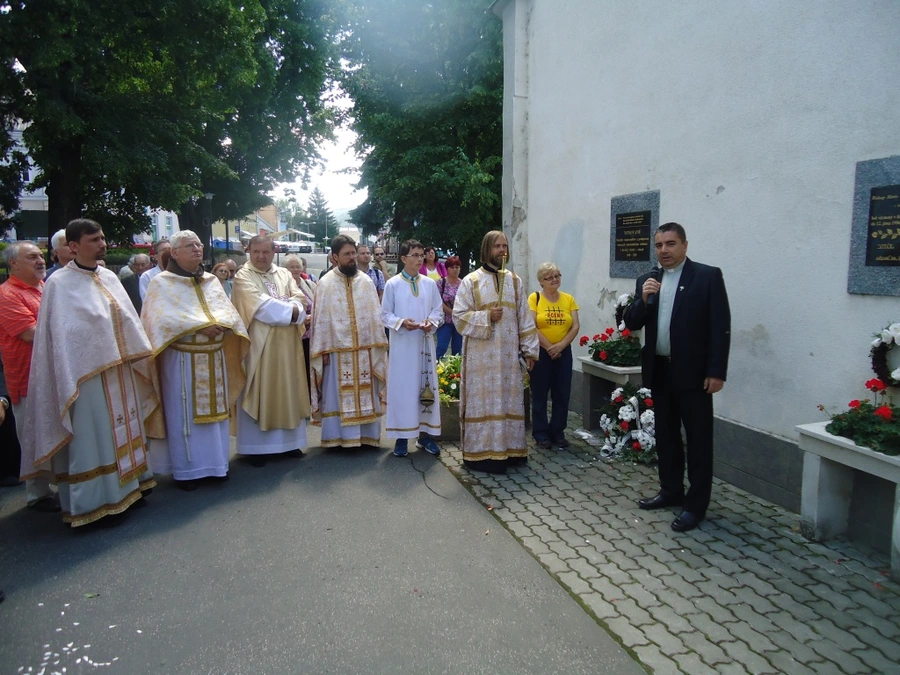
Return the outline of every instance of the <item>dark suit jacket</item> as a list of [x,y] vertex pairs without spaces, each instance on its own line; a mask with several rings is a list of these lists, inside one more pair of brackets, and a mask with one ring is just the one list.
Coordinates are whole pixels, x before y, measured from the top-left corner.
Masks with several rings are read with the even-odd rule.
[[139,290],[139,276],[132,274],[121,280],[121,282],[133,304],[138,314],[140,315],[142,308],[142,301]]
[[3,368],[2,361],[0,361],[0,396],[7,399],[9,403],[9,396],[5,378],[5,374]]
[[[671,376],[676,388],[681,390],[702,388],[704,379],[708,377],[726,380],[730,343],[730,310],[722,273],[719,268],[693,262],[689,258],[685,261],[675,298],[670,327],[671,355]],[[650,273],[640,276],[636,284],[635,299],[626,310],[623,321],[630,330],[645,329],[642,357],[642,375],[645,386],[650,387],[653,380],[658,330],[658,303],[649,309],[642,299],[642,287]]]

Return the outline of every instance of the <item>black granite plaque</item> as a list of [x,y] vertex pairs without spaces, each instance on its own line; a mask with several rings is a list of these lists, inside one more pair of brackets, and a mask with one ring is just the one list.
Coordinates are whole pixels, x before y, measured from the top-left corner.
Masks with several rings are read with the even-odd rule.
[[875,187],[870,190],[870,198],[866,255],[866,266],[900,266],[900,184],[891,186]]
[[615,219],[615,261],[631,261],[646,262],[650,260],[650,242],[651,210],[637,212],[616,214]]
[[650,269],[656,260],[652,237],[659,225],[660,191],[647,192],[613,196],[610,205],[609,246],[610,276],[614,278],[636,278]]
[[[883,238],[883,232],[892,228],[895,235],[900,227],[896,200],[886,198],[888,194],[900,194],[900,183],[900,155],[877,159],[860,161],[856,165],[856,176],[853,197],[853,211],[850,244],[848,291],[854,294],[900,296],[900,265],[897,261],[897,243],[900,239]],[[878,247],[883,244],[894,245],[893,249]],[[883,195],[885,199],[872,199]],[[886,224],[893,220],[894,225]]]

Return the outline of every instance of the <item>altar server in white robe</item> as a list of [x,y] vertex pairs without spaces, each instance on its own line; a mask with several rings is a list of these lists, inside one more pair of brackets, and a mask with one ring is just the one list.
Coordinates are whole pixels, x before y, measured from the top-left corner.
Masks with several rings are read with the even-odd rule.
[[439,393],[436,366],[434,333],[443,321],[443,304],[436,282],[418,273],[424,260],[424,246],[416,240],[409,240],[402,243],[399,249],[400,262],[404,269],[386,283],[381,308],[382,323],[389,329],[390,343],[388,362],[386,437],[396,439],[393,454],[401,458],[408,454],[408,439],[417,438],[416,447],[435,455],[441,453],[432,436],[440,434],[441,427]]
[[[151,385],[146,360],[153,350],[130,300],[116,274],[100,265],[107,248],[101,225],[89,219],[75,219],[66,227],[66,238],[76,257],[46,282],[35,334],[22,444],[24,477],[45,476],[58,485],[64,521],[76,527],[122,513],[156,485],[147,462],[144,422],[159,404]],[[120,519],[110,518],[110,525]]]
[[249,260],[235,275],[231,299],[248,329],[252,346],[244,362],[247,380],[237,412],[237,452],[249,456],[251,465],[259,467],[265,464],[267,455],[284,454],[298,458],[303,456],[301,448],[306,447],[306,420],[310,414],[309,390],[303,354],[302,337],[305,332],[306,300],[289,271],[274,264],[274,243],[268,236],[258,235],[249,240]]
[[243,359],[249,349],[250,341],[244,324],[217,277],[202,270],[203,246],[196,234],[189,230],[182,230],[171,237],[171,255],[166,270],[150,280],[141,319],[154,350],[151,372],[163,408],[147,422],[147,432],[150,437],[150,466],[156,474],[172,474],[178,487],[188,491],[196,489],[199,480],[205,478],[227,479],[229,464],[229,418],[234,414],[236,401],[245,383]]
[[322,447],[379,447],[384,400],[387,363],[387,340],[381,319],[378,295],[370,278],[356,267],[356,243],[347,235],[339,235],[331,241],[332,258],[335,266],[320,278],[316,288],[311,329],[312,408],[314,423],[322,425]]

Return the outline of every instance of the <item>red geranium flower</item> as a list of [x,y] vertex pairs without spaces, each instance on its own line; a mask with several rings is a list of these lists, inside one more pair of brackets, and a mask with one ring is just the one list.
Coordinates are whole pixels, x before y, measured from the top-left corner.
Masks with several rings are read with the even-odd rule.
[[605,332],[608,336],[612,336],[615,332],[615,329],[608,327]]
[[597,341],[600,339],[600,335],[599,334],[595,334],[592,339],[594,340],[592,341]]
[[609,336],[605,334],[603,334],[599,336],[600,341],[605,342],[609,339]]
[[632,444],[632,448],[637,451],[641,451],[641,446],[640,442],[636,441],[635,440]]
[[607,352],[604,350],[605,351],[600,351],[600,353],[599,355],[601,360],[606,360],[607,356]]
[[862,403],[858,400],[853,400],[849,402],[848,406],[851,408],[858,408],[861,404]]
[[886,406],[881,406],[874,411],[875,415],[882,418],[887,421],[890,421],[892,418],[892,411],[890,407]]
[[580,346],[584,346],[588,344],[590,339],[586,336],[582,336],[579,341]]
[[620,425],[623,431],[627,431],[629,429],[629,425],[628,421],[623,420]]
[[652,398],[646,398],[644,401],[645,406],[648,407],[653,407],[654,404]]
[[615,400],[616,403],[620,403],[625,399],[621,396],[618,396]]
[[621,333],[623,337],[627,337],[631,335],[631,331],[627,328],[626,328],[622,330]]
[[886,384],[878,378],[873,378],[865,383],[866,388],[875,393],[876,393],[886,390]]

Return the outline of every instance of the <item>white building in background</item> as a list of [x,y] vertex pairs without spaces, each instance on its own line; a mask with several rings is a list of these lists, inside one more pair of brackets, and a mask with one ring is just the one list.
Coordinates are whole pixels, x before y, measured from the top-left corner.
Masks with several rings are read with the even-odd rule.
[[174,212],[161,210],[149,210],[147,211],[151,221],[151,232],[133,236],[137,244],[141,242],[148,243],[165,238],[169,238],[176,232],[180,231],[178,215]]
[[[589,336],[612,324],[614,297],[634,290],[635,279],[611,276],[611,206],[615,198],[636,193],[659,192],[658,223],[677,221],[688,230],[689,258],[723,268],[733,316],[730,368],[726,387],[716,398],[716,475],[777,503],[798,511],[802,462],[795,425],[826,419],[816,405],[843,411],[850,399],[867,397],[863,382],[873,376],[868,354],[873,333],[900,319],[900,266],[878,268],[894,294],[849,294],[848,279],[861,264],[850,260],[857,163],[900,155],[900,2],[823,0],[815,3],[768,0],[734,3],[694,0],[672,3],[608,0],[497,0],[492,8],[502,19],[505,40],[503,226],[510,237],[514,266],[534,291],[536,266],[550,258],[563,269],[563,289],[578,299],[583,332]],[[883,512],[893,509],[893,492],[873,478],[860,478],[853,510],[857,530],[883,527]],[[580,373],[576,373],[573,398],[578,396]],[[888,171],[883,181],[900,185]]]

